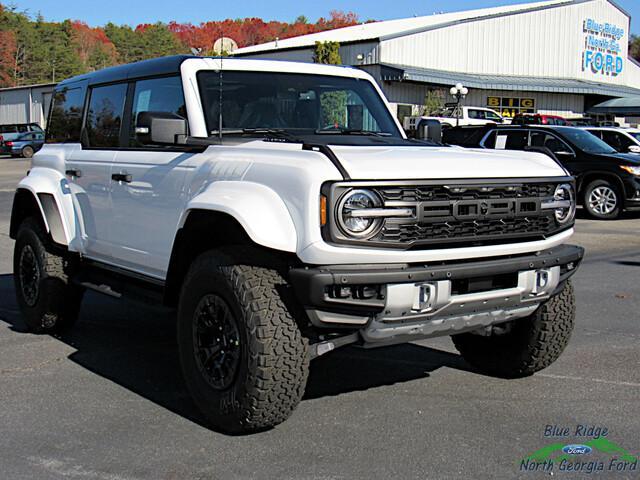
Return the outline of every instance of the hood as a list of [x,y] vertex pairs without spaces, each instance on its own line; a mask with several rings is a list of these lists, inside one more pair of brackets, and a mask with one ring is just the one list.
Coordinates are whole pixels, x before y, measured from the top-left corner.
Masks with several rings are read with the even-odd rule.
[[636,166],[640,166],[640,154],[628,153],[618,153],[612,154],[602,155],[603,157],[608,158],[620,164]]
[[458,147],[388,146],[337,146],[331,145],[332,149],[352,179],[357,180],[440,179],[503,178],[519,178],[564,176],[568,174],[554,160],[543,154],[533,152],[478,149],[466,149]]

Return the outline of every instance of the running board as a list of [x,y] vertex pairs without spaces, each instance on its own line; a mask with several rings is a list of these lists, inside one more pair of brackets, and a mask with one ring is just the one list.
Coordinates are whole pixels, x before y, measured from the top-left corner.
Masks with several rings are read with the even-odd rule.
[[71,279],[72,283],[116,299],[126,298],[131,300],[154,305],[164,305],[164,282],[132,272],[95,262],[86,262],[81,265],[79,270]]

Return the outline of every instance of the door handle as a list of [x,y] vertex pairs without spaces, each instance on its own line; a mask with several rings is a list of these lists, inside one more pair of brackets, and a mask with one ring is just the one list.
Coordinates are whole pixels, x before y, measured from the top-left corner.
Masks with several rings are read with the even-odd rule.
[[132,179],[132,175],[131,174],[123,173],[117,173],[112,175],[111,177],[113,181],[128,183],[131,183]]
[[82,173],[81,170],[75,169],[70,169],[65,171],[66,176],[68,176],[78,178],[82,177]]

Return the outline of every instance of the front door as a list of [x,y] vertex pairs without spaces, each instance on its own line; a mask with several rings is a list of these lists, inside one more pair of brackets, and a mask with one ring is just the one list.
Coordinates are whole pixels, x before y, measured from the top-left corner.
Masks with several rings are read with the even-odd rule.
[[176,231],[186,201],[184,189],[186,175],[192,168],[189,161],[193,154],[176,149],[168,150],[166,146],[142,145],[135,134],[136,119],[139,113],[147,111],[172,113],[186,118],[185,104],[180,76],[138,80],[133,87],[129,130],[126,136],[127,147],[117,152],[111,172],[112,177],[111,214],[112,221],[110,229],[115,258],[118,264],[128,269],[161,279],[165,277]]

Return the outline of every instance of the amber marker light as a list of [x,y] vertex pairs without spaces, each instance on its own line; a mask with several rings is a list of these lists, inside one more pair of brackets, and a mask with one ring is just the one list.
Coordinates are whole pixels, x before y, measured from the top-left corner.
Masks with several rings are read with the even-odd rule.
[[321,226],[325,226],[327,222],[327,199],[324,195],[320,195],[320,214]]

